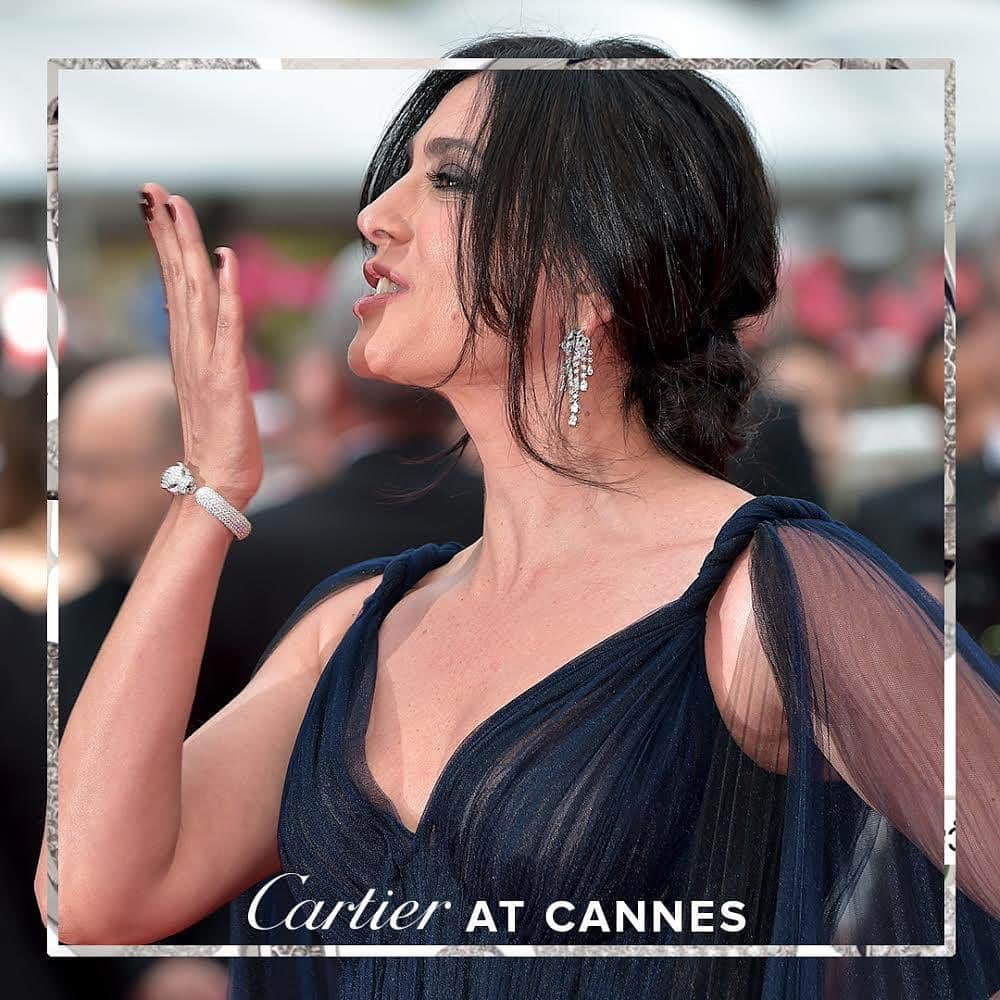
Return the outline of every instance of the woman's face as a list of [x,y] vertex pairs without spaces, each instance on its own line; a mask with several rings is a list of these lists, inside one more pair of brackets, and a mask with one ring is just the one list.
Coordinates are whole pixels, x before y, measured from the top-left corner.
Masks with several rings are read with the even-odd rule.
[[[469,117],[479,78],[473,75],[451,89],[413,139],[409,171],[358,214],[357,224],[363,235],[376,246],[376,253],[368,262],[368,276],[375,277],[372,268],[391,270],[402,287],[401,291],[366,299],[354,308],[360,327],[348,350],[349,365],[356,374],[416,386],[439,382],[454,366],[464,341],[467,325],[459,303],[456,286],[454,214],[463,184],[471,175],[467,151],[461,144],[479,122]],[[490,337],[477,344],[477,378],[496,378],[503,359],[497,337]],[[455,381],[468,384],[468,374],[460,370]]]

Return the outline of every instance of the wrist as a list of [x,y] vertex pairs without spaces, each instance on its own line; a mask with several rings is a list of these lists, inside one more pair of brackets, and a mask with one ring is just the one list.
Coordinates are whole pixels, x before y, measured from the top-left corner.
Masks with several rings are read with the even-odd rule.
[[206,510],[198,503],[193,494],[175,494],[172,499],[171,509],[174,511],[175,523],[183,524],[186,530],[194,529],[204,531],[209,538],[219,541],[227,546],[237,540],[230,529],[221,521]]
[[[240,508],[247,505],[251,497],[240,491],[235,491],[227,497],[219,492],[208,482],[203,482],[199,485],[191,469],[182,462],[177,462],[165,469],[161,476],[160,483],[161,487],[177,497],[193,500],[194,504],[201,507],[237,539],[245,539],[251,531],[250,523]],[[184,510],[191,508],[189,503]]]

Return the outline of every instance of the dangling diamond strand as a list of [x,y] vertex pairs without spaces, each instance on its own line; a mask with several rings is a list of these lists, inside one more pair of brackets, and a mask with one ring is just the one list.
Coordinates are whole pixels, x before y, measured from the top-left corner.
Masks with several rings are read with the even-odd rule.
[[575,329],[567,332],[560,344],[560,349],[564,353],[558,387],[561,393],[568,384],[570,395],[570,412],[568,420],[569,427],[577,426],[580,408],[579,393],[588,389],[588,376],[593,376],[593,356],[590,338],[584,334],[582,329]]

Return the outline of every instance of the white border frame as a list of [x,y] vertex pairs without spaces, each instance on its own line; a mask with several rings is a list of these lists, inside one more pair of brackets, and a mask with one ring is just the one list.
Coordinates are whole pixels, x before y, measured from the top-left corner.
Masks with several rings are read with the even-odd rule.
[[[461,955],[626,957],[706,956],[865,957],[948,957],[956,955],[956,483],[955,479],[956,347],[955,281],[956,238],[955,217],[955,67],[954,59],[898,58],[728,58],[598,59],[572,62],[566,59],[246,58],[203,59],[75,58],[48,60],[46,253],[48,285],[47,334],[47,504],[48,526],[47,587],[47,771],[46,839],[48,848],[47,953],[51,956],[312,956],[345,957],[376,955],[413,956],[457,956]],[[317,945],[124,946],[66,945],[58,940],[58,390],[59,187],[58,174],[58,88],[60,72],[115,69],[322,70],[361,69],[513,69],[623,69],[940,70],[944,77],[944,495],[943,499],[945,579],[944,594],[945,717],[944,722],[944,942],[932,945],[546,945]]]

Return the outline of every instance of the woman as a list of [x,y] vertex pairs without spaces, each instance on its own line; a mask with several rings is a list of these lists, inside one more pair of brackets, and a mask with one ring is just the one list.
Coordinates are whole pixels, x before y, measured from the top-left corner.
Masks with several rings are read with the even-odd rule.
[[[782,496],[754,497],[720,478],[722,461],[741,446],[754,373],[734,334],[741,320],[766,311],[775,296],[778,250],[774,200],[746,125],[722,91],[696,73],[631,69],[623,72],[430,72],[388,129],[366,175],[358,224],[371,253],[349,362],[357,374],[436,389],[451,401],[476,445],[487,484],[483,536],[471,547],[435,542],[340,569],[305,595],[238,698],[181,744],[213,596],[232,533],[187,497],[177,497],[79,699],[61,748],[60,927],[64,941],[155,941],[232,897],[235,940],[251,943],[604,944],[931,943],[942,940],[942,608],[886,555],[813,504]],[[709,997],[713,998],[979,997],[1000,986],[1000,866],[994,830],[1000,677],[985,653],[959,629],[959,954],[955,959],[635,958],[631,957],[235,959],[230,990],[235,997]],[[187,465],[239,509],[259,486],[261,460],[246,383],[236,257],[225,247],[213,276],[190,204],[150,182],[145,212],[164,272]],[[446,901],[424,927],[301,927],[310,900],[359,902],[370,891],[376,900]],[[663,57],[661,50],[626,39],[577,46],[559,38],[489,37],[451,56]],[[683,902],[678,926],[617,925],[616,903]],[[569,925],[592,900],[611,916],[611,930]],[[487,900],[501,926],[466,929],[477,900]],[[507,930],[499,900],[522,902],[515,930]],[[697,899],[717,908],[706,924],[687,915]]]

